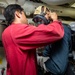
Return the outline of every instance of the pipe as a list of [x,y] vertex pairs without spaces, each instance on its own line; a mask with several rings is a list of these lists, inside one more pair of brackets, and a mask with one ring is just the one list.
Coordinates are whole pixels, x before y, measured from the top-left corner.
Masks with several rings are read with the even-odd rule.
[[75,1],[75,0],[41,0],[41,1],[50,5],[60,5],[68,3],[74,3]]

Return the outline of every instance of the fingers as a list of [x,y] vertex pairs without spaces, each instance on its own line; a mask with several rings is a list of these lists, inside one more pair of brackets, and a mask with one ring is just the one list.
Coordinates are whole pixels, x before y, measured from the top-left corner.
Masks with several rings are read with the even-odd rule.
[[57,21],[58,20],[58,16],[57,16],[56,12],[50,12],[50,17],[53,21]]
[[46,18],[51,20],[52,18],[52,21],[57,21],[58,20],[58,16],[57,16],[56,12],[47,11],[45,16]]

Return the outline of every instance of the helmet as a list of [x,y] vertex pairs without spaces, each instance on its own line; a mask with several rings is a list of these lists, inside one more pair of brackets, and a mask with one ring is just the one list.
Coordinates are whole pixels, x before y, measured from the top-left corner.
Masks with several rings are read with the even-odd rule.
[[35,9],[33,20],[37,25],[41,24],[45,24],[46,25],[50,23],[50,20],[47,20],[45,16],[47,11],[49,11],[49,9],[45,6],[39,6],[39,7]]

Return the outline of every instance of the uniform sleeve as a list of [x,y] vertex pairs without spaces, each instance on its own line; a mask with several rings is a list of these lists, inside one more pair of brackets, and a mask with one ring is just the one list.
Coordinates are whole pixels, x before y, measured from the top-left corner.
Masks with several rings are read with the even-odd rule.
[[20,48],[23,50],[31,49],[39,47],[44,46],[58,40],[62,38],[64,34],[64,30],[62,25],[60,24],[63,24],[57,21],[54,22],[48,25],[47,26],[42,24],[37,27],[33,26],[23,26],[19,28],[16,29],[18,29],[14,36],[15,36],[15,40]]
[[43,56],[45,57],[49,57],[50,56],[50,52],[52,49],[51,48],[51,44],[50,44],[46,46],[45,45],[43,52]]

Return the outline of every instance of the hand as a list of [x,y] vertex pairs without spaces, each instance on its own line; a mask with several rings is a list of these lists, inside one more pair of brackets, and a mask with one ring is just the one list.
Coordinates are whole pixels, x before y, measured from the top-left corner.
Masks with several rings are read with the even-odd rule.
[[58,19],[58,17],[56,13],[54,12],[46,12],[46,16],[45,14],[46,19],[50,20],[48,19],[52,20],[51,19],[54,21],[57,21]]
[[43,66],[45,61],[46,62],[50,57],[38,56],[37,55],[37,60],[38,66],[39,64],[42,68]]
[[43,62],[44,64],[43,60],[43,56],[37,56],[37,64],[41,66],[42,68],[43,66]]
[[46,15],[45,16],[48,21],[50,18],[50,12],[46,12]]
[[50,18],[54,21],[58,21],[58,17],[56,13],[54,12],[50,12]]

